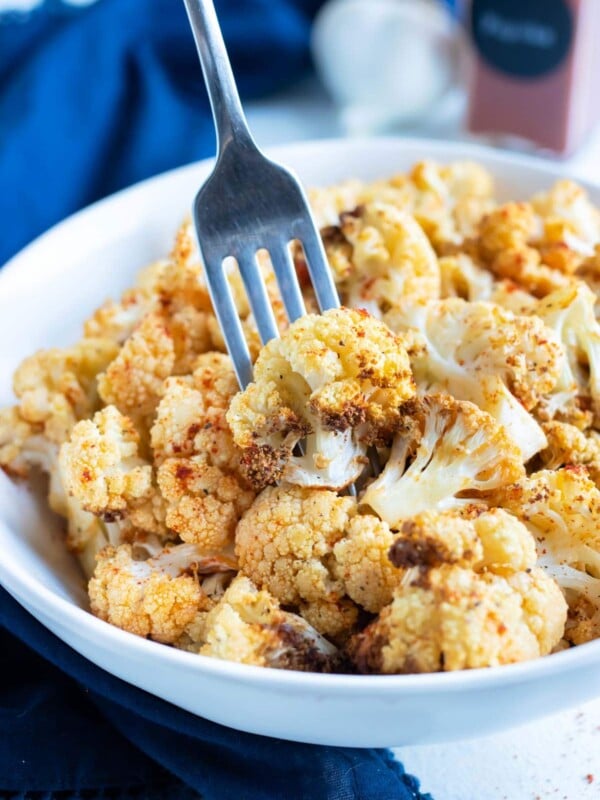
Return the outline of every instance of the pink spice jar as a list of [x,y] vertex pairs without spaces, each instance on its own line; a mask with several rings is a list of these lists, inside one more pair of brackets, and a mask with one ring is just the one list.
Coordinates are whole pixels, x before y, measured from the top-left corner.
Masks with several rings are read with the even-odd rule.
[[600,0],[471,0],[466,11],[474,55],[469,94],[468,128],[472,133],[498,134],[518,137],[560,154],[569,155],[583,140],[600,118]]

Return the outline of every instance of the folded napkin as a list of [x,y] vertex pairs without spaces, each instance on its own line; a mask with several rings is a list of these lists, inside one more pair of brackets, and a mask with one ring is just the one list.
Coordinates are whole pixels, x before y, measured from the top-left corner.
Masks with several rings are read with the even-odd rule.
[[[48,0],[30,14],[0,14],[0,264],[47,227],[95,199],[145,177],[214,152],[214,135],[206,94],[181,0],[104,0],[83,9]],[[309,746],[241,733],[198,718],[125,683],[91,664],[57,639],[0,589],[0,797],[27,800],[121,798],[184,800],[201,795],[208,800],[370,800],[424,800],[417,783],[387,751]],[[217,7],[243,97],[258,97],[287,84],[308,69],[308,29],[319,0],[217,0]]]

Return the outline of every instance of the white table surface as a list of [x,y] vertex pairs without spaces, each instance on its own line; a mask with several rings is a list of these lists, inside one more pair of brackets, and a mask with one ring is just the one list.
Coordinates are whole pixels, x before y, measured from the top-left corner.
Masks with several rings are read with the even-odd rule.
[[[600,798],[600,700],[522,727],[476,740],[437,745],[399,748],[396,752],[408,771],[420,777],[422,790],[431,792],[436,800],[589,800]],[[247,105],[248,117],[257,141],[263,146],[313,138],[325,138],[343,135],[343,131],[329,100],[314,83],[310,82],[268,100]],[[600,182],[600,129],[573,158],[557,162],[570,176]],[[460,136],[459,125],[461,97],[450,99],[445,117],[424,128],[407,131],[411,135],[449,136],[453,138]]]

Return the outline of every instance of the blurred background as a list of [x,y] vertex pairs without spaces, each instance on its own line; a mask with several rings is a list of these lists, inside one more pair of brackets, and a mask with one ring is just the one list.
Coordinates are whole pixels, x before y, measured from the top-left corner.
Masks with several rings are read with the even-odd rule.
[[[258,143],[264,146],[303,139],[339,136],[401,135],[473,140],[553,158],[574,177],[600,178],[600,137],[595,126],[600,106],[593,95],[600,72],[600,57],[595,46],[600,34],[600,0],[215,0],[249,119]],[[136,181],[187,162],[215,154],[214,134],[201,74],[181,0],[0,0],[0,211],[4,229],[0,242],[0,263],[58,220],[95,200]]]

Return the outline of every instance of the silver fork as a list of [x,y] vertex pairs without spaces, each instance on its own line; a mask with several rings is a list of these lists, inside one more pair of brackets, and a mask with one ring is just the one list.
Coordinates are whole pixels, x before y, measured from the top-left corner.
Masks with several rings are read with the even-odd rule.
[[213,172],[196,195],[193,210],[196,233],[212,301],[241,389],[252,380],[252,362],[223,263],[229,255],[236,260],[263,345],[280,334],[257,260],[257,251],[264,248],[269,253],[288,318],[292,322],[306,313],[302,294],[289,248],[292,241],[298,240],[302,245],[309,274],[320,311],[338,307],[340,302],[320,237],[303,190],[294,174],[264,156],[253,141],[242,108],[212,0],[184,0],[196,43],[211,104],[217,135],[217,161]]

